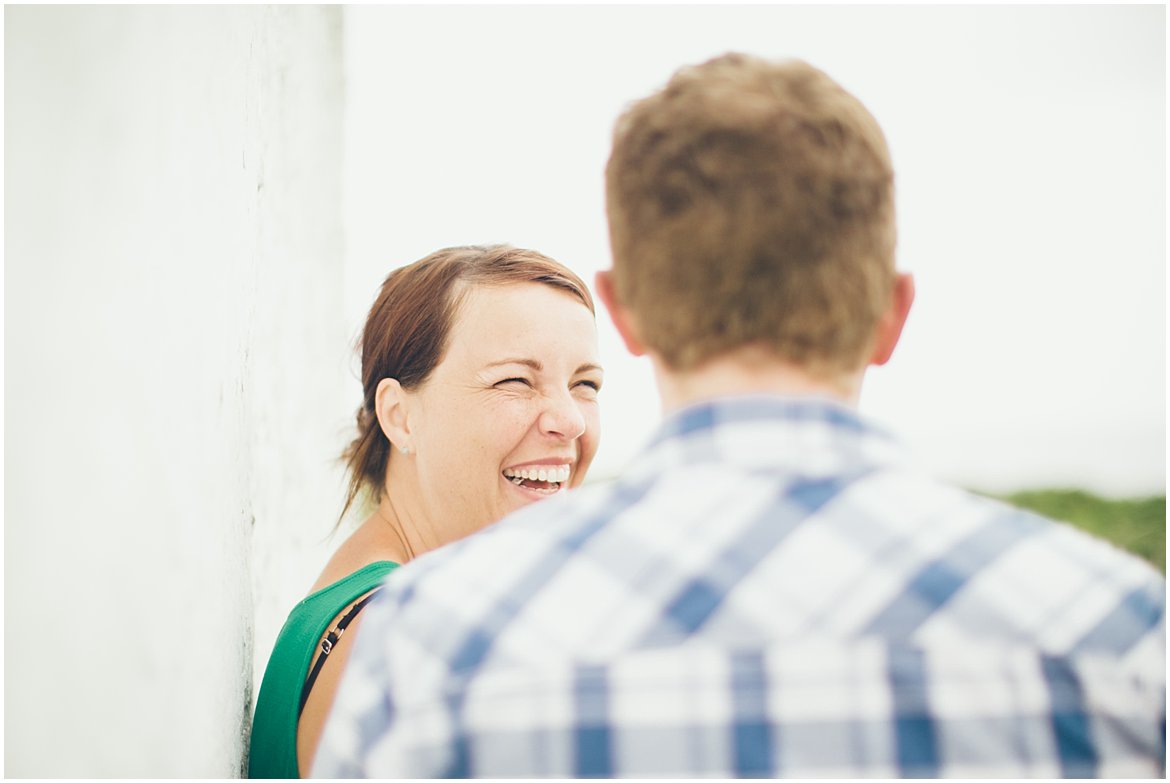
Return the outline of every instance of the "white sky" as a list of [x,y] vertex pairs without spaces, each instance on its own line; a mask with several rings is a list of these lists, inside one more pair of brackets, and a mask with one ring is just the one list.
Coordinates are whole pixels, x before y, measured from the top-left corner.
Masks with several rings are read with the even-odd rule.
[[[603,174],[613,122],[626,104],[659,88],[676,68],[735,49],[771,58],[800,57],[826,71],[865,103],[885,129],[898,175],[899,267],[915,274],[919,296],[893,363],[870,374],[861,409],[905,438],[919,458],[943,476],[980,489],[1075,485],[1114,495],[1165,491],[1166,276],[1165,8],[1161,6],[817,6],[580,6],[348,7],[345,18],[347,100],[345,213],[347,250],[346,309],[349,334],[357,333],[379,284],[390,270],[444,246],[501,242],[537,249],[569,265],[588,282],[611,262],[604,220]],[[626,356],[599,303],[599,326],[607,379],[602,396],[603,438],[593,475],[613,474],[634,455],[661,418],[648,364]]]

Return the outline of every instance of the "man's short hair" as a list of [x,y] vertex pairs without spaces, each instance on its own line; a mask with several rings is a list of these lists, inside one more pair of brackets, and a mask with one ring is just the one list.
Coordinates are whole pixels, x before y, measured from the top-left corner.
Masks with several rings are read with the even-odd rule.
[[863,367],[876,323],[888,305],[894,277],[895,219],[892,164],[881,128],[863,105],[824,73],[802,61],[772,62],[740,54],[730,54],[676,72],[664,89],[632,105],[618,120],[606,173],[608,213],[617,299],[635,315],[640,340],[674,370],[686,370],[736,348],[757,344],[813,373],[826,376]]

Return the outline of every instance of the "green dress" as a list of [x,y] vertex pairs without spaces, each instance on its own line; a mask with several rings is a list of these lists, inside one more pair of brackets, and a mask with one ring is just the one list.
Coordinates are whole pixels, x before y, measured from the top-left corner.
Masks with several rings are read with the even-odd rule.
[[265,672],[258,696],[251,734],[248,776],[252,778],[299,778],[296,747],[300,696],[312,662],[319,650],[319,641],[339,613],[358,598],[376,587],[398,564],[388,561],[380,561],[368,565],[307,597],[294,607],[279,634]]

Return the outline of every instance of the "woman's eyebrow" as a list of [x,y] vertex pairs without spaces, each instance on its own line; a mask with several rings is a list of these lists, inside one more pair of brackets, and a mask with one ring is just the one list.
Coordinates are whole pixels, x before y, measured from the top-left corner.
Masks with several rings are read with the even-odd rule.
[[[542,363],[536,359],[528,358],[508,358],[496,361],[484,365],[484,369],[488,369],[500,366],[512,364],[519,364],[529,367],[537,372],[541,372],[544,368]],[[604,372],[604,369],[600,365],[592,363],[586,363],[579,366],[576,370],[574,374],[578,374],[591,371]]]
[[542,371],[543,367],[542,363],[534,359],[528,358],[509,358],[489,363],[485,365],[485,369],[510,364],[518,364],[527,366],[538,372]]

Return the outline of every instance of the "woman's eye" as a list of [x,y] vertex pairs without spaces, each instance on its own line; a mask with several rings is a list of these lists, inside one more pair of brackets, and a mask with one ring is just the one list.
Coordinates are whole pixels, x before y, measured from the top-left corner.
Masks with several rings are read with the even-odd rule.
[[588,380],[580,381],[575,385],[579,387],[585,387],[592,390],[595,393],[600,390],[600,384],[594,381]]
[[522,384],[526,386],[532,386],[528,379],[518,377],[516,378],[511,378],[505,379],[495,384],[497,387],[506,384]]

